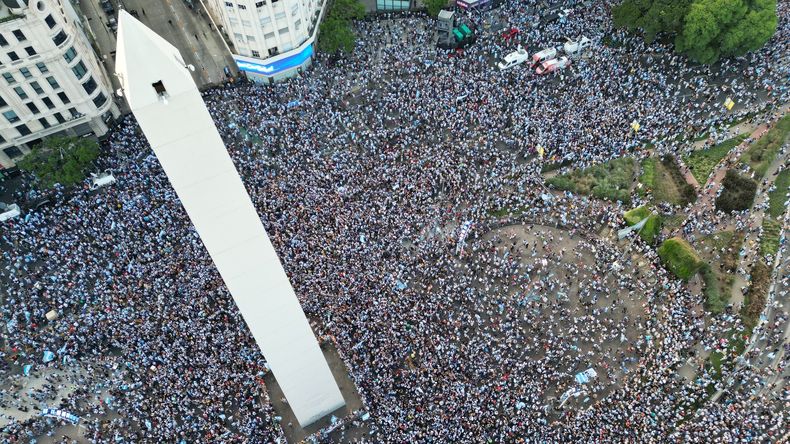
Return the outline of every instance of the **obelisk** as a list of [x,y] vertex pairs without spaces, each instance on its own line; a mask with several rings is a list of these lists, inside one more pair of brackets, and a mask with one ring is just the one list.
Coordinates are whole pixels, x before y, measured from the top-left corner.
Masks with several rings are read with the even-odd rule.
[[122,85],[122,92],[241,313],[284,393],[300,425],[304,427],[346,404],[279,259],[191,75],[178,50],[125,11],[120,10],[115,70]]

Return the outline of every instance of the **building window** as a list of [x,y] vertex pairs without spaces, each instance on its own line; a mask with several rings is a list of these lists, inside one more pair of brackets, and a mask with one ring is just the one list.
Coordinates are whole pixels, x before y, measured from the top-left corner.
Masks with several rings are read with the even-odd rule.
[[56,26],[56,23],[52,15],[48,15],[45,19],[45,22],[51,30],[53,28]]
[[231,2],[227,2],[226,0],[225,5],[227,7],[233,8],[231,7],[233,7],[233,3]]
[[16,127],[16,128],[22,136],[26,136],[31,134],[31,132],[28,127],[24,124],[22,124]]
[[0,46],[4,47],[9,45],[7,44],[9,44],[5,38],[1,33],[0,36]]
[[71,107],[73,108],[69,108],[70,113],[72,117],[72,118],[76,118],[80,117],[80,113],[76,110],[76,108]]
[[5,101],[1,96],[0,98],[0,107],[4,107],[7,106],[7,102],[5,102]]
[[3,76],[9,85],[16,83],[16,79],[14,77],[11,73],[5,72],[7,73],[3,73]]
[[39,114],[40,112],[38,108],[34,103],[30,102],[31,103],[26,103],[26,105],[30,111],[34,114]]
[[12,110],[7,111],[3,112],[4,117],[11,123],[14,123],[20,120],[16,113]]
[[28,56],[32,56],[37,54],[35,50],[32,46],[28,46],[30,47],[26,47],[25,50],[27,52]]
[[280,29],[277,31],[281,34],[287,34],[288,32],[288,27],[285,27]]
[[301,19],[299,19],[294,22],[295,29],[300,29],[301,23]]
[[25,100],[29,97],[21,86],[18,86],[14,88],[15,91],[20,98],[20,99]]
[[72,47],[71,46],[64,54],[64,59],[68,62],[66,63],[71,63],[77,56],[76,50]]
[[241,4],[238,4],[238,8],[241,10],[246,10],[246,6]]
[[259,8],[265,5],[265,1],[259,1],[255,3],[256,8]]
[[251,21],[243,19],[242,18],[241,22],[244,27],[252,27]]
[[39,82],[33,81],[30,84],[30,85],[38,95],[44,94],[44,91],[38,83]]
[[46,78],[49,84],[53,89],[57,89],[61,87],[59,86],[58,82],[54,79],[55,78],[51,76]]
[[26,40],[26,36],[24,34],[21,30],[14,30],[13,33],[16,39],[20,42],[24,41]]
[[93,100],[94,105],[98,108],[99,108],[106,103],[107,99],[105,95],[103,93],[99,93]]
[[82,79],[87,72],[87,70],[83,62],[79,61],[73,68],[72,66],[72,70],[74,74],[78,80]]
[[260,22],[261,26],[265,26],[271,22],[271,17],[269,16],[265,16],[260,18]]
[[56,112],[55,114],[54,112],[54,116],[58,122],[59,123],[65,123],[66,121],[62,114],[60,112]]
[[51,99],[47,97],[43,97],[41,100],[48,108],[49,109],[54,109],[55,107],[55,106]]
[[284,12],[279,12],[275,14],[275,19],[281,19],[286,17],[286,13]]
[[42,125],[44,129],[50,128],[51,125],[50,124],[47,120],[47,119],[43,117],[38,119],[39,121]]
[[15,61],[19,60],[19,56],[17,55],[15,51],[11,51],[7,53],[8,57],[13,61]]
[[234,33],[234,37],[236,42],[244,43],[245,42],[244,37],[243,35],[238,33]]
[[43,62],[40,62],[36,64],[37,69],[39,70],[41,74],[44,74],[48,72],[48,68],[47,67]]
[[277,54],[277,48],[276,46],[269,49],[268,50],[269,56],[273,56]]
[[83,84],[83,87],[87,94],[91,94],[92,93],[96,90],[97,86],[96,82],[95,81],[91,76],[88,81]]
[[54,38],[53,36],[53,41],[57,47],[64,43],[67,39],[65,32],[61,30]]
[[65,93],[66,92],[59,92],[58,95],[59,98],[63,104],[68,104],[70,103],[70,99],[68,97]]
[[20,72],[26,80],[27,79],[33,77],[28,68],[20,68]]
[[259,58],[260,58],[260,53],[258,51],[254,50],[252,50],[251,53],[252,53],[252,57]]

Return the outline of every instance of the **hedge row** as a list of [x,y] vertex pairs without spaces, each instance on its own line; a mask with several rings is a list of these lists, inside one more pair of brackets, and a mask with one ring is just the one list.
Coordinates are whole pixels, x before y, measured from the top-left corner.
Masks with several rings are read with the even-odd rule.
[[771,268],[761,260],[756,262],[751,271],[751,280],[749,290],[746,296],[746,300],[741,314],[745,325],[751,329],[756,325],[760,315],[766,306],[769,286],[771,279]]
[[734,211],[741,211],[749,209],[753,204],[757,188],[757,183],[753,180],[737,173],[733,170],[728,170],[722,183],[723,189],[722,193],[717,197],[715,203],[717,210],[730,213]]

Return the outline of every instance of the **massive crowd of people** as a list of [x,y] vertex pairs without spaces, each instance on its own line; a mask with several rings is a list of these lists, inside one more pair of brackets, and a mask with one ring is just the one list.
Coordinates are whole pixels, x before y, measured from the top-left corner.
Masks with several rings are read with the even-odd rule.
[[[565,20],[541,24],[533,1],[511,2],[492,12],[464,16],[481,32],[477,43],[452,57],[434,46],[430,20],[420,17],[358,22],[359,43],[354,53],[335,61],[321,56],[307,74],[276,85],[243,83],[206,90],[204,97],[318,337],[332,338],[371,417],[371,435],[353,438],[365,442],[776,442],[786,431],[788,392],[730,389],[721,402],[708,402],[709,392],[725,385],[702,364],[691,380],[678,375],[697,343],[715,344],[723,329],[707,329],[699,300],[660,266],[656,252],[636,239],[627,255],[598,233],[621,226],[621,205],[547,190],[540,173],[541,161],[532,156],[537,145],[546,146],[546,162],[568,161],[573,168],[628,154],[647,140],[666,152],[686,149],[678,139],[727,125],[722,98],[729,95],[739,103],[735,117],[788,101],[789,4],[780,1],[780,30],[761,51],[709,67],[695,65],[659,43],[649,44],[611,27],[609,0],[577,6]],[[61,369],[85,385],[55,405],[81,416],[85,439],[94,442],[273,442],[284,438],[262,383],[266,363],[133,117],[125,117],[108,140],[101,164],[113,171],[119,182],[100,191],[55,189],[50,197],[55,203],[2,225],[2,374],[18,379],[21,367],[31,362],[33,376],[45,366]],[[526,68],[500,72],[492,62],[521,44],[533,49],[556,45],[562,35],[591,37],[595,47],[559,76],[539,77]],[[23,421],[9,421],[0,433],[3,442],[21,442],[54,430],[54,420],[37,416]],[[560,396],[574,385],[574,374],[593,367],[599,376],[560,410]],[[504,42],[491,23],[522,30],[515,41]],[[458,248],[459,226],[472,222],[464,247]],[[738,377],[748,382],[759,369],[738,368]],[[636,119],[643,126],[635,138],[628,125]],[[48,350],[57,357],[45,365],[40,358]],[[51,309],[59,313],[58,320],[44,321]]]

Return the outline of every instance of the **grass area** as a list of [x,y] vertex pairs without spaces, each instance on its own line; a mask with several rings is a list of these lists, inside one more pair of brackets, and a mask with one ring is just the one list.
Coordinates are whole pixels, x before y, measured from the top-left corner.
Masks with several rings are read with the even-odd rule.
[[581,170],[577,169],[567,174],[559,175],[547,180],[547,183],[557,189],[570,191],[576,193],[590,195],[597,198],[630,203],[630,190],[636,169],[634,158],[626,157],[616,159]]
[[660,216],[652,213],[647,207],[643,206],[627,211],[629,212],[624,213],[624,218],[627,224],[630,226],[634,225],[647,218],[646,222],[639,232],[640,237],[648,243],[652,244],[662,227],[662,220]]
[[653,188],[655,173],[655,166],[656,158],[650,157],[642,160],[640,165],[641,167],[641,174],[638,180],[637,192],[642,198]]
[[657,251],[665,266],[680,279],[687,280],[693,276],[702,267],[703,262],[698,253],[684,240],[678,237],[674,237],[664,241]]
[[763,230],[760,243],[760,251],[763,256],[768,255],[775,255],[779,249],[779,236],[781,229],[781,223],[773,219],[767,217],[763,219],[762,230]]
[[785,204],[788,199],[788,193],[790,193],[790,169],[784,169],[777,177],[774,184],[775,185],[775,189],[769,193],[769,203],[768,214],[774,218],[778,218],[785,212]]
[[699,184],[704,185],[717,164],[735,147],[741,144],[748,136],[748,134],[742,134],[727,140],[707,149],[694,151],[690,154],[683,156],[683,160],[688,167]]
[[723,231],[699,238],[695,244],[700,255],[707,263],[700,268],[704,284],[703,292],[706,299],[706,308],[715,313],[720,312],[729,302],[735,277],[734,273],[738,263],[739,251],[744,239],[744,233],[737,231]]
[[655,169],[652,186],[653,192],[653,200],[657,202],[667,202],[672,204],[684,206],[696,200],[696,192],[693,186],[687,183],[673,156],[666,156],[654,163]]
[[749,165],[757,174],[761,178],[765,175],[770,165],[778,152],[790,133],[790,113],[778,121],[774,127],[765,134],[756,142],[742,155],[741,160]]

